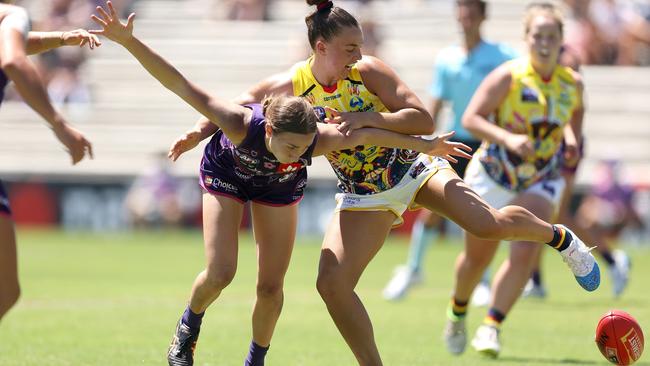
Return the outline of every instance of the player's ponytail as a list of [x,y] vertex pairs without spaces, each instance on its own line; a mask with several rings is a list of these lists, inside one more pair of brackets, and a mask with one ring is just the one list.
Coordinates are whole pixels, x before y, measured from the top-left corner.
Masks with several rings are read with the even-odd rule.
[[308,39],[313,50],[318,39],[321,38],[326,41],[331,40],[334,36],[338,35],[341,30],[346,27],[360,27],[358,22],[352,15],[342,8],[334,6],[332,0],[306,0],[308,5],[316,5],[316,10],[305,18],[305,20],[308,30]]
[[276,133],[290,132],[301,134],[308,134],[316,132],[316,124],[319,120],[312,106],[303,98],[294,96],[274,95],[265,98],[262,103],[263,111],[266,121]]

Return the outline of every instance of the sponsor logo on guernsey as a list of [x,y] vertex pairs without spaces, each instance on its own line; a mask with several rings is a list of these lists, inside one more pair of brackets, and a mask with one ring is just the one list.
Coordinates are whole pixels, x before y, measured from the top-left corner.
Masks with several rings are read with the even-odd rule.
[[239,178],[243,180],[247,180],[251,179],[253,175],[249,174],[247,174],[243,172],[237,168],[235,168],[235,175]]
[[302,189],[306,187],[307,181],[306,179],[301,179],[296,185],[296,189]]
[[348,90],[349,94],[358,96],[359,95],[360,95],[359,85],[355,84],[352,84],[348,86]]
[[355,109],[360,108],[362,107],[364,103],[363,99],[358,96],[353,96],[350,100],[349,104],[350,108]]
[[627,334],[620,338],[621,343],[623,344],[627,352],[631,359],[636,360],[640,357],[643,349],[642,342],[638,334],[633,327]]
[[204,181],[205,184],[208,185],[212,185],[213,181],[213,178],[209,176],[205,176]]
[[528,87],[524,87],[522,90],[521,99],[522,102],[538,102],[538,92],[533,89]]
[[265,161],[263,164],[264,168],[270,170],[274,169],[276,168],[276,164],[272,162]]
[[250,165],[254,165],[258,163],[259,161],[259,160],[247,155],[243,154],[237,154],[239,159],[243,162]]
[[319,106],[315,106],[314,109],[315,112],[320,121],[322,122],[324,121],[326,117],[326,113],[324,108]]
[[341,93],[337,93],[337,94],[329,96],[324,97],[323,100],[325,101],[329,101],[341,98],[342,96],[342,94]]
[[279,173],[289,173],[294,172],[300,169],[303,165],[300,163],[283,163],[278,166],[277,171]]
[[278,183],[283,183],[288,181],[294,178],[296,178],[295,177],[297,173],[295,172],[291,172],[293,173],[286,174],[282,176],[278,179]]

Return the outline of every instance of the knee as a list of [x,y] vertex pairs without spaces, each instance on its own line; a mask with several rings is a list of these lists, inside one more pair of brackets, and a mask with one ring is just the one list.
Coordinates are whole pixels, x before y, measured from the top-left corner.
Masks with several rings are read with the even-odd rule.
[[212,289],[216,291],[220,291],[229,285],[232,281],[234,277],[236,271],[234,267],[223,267],[225,268],[211,269],[207,269],[205,274],[206,284]]
[[321,270],[318,275],[316,286],[319,293],[323,300],[326,302],[330,299],[334,298],[344,290],[344,282],[341,277],[337,270],[333,269],[328,270]]
[[269,299],[278,300],[283,297],[283,287],[281,282],[261,282],[257,284],[256,293],[258,299]]

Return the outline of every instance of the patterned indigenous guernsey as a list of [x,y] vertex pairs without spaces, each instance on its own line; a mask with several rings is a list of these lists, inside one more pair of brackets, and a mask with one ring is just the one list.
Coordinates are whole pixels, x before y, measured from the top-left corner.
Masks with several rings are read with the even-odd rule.
[[294,203],[302,198],[307,179],[306,166],[311,164],[311,158],[317,138],[313,142],[297,162],[289,163],[281,163],[276,158],[266,147],[265,140],[265,119],[262,112],[262,107],[259,103],[245,106],[253,110],[253,116],[246,137],[238,146],[234,145],[222,131],[218,130],[206,146],[201,164],[201,186],[212,194],[229,196],[241,202],[252,201],[273,205],[286,205]]
[[[406,173],[417,158],[419,153],[410,150],[390,148],[371,145],[361,145],[353,149],[330,152],[326,156],[339,180],[338,187],[342,192],[366,195],[385,191],[395,186]],[[389,112],[379,98],[368,90],[364,84],[356,65],[352,68],[348,78],[338,81],[336,85],[330,88],[321,86],[314,77],[311,71],[311,58],[295,65],[292,71],[293,93],[297,96],[305,97],[315,108],[321,119],[325,117],[324,107],[329,107],[341,112],[363,112],[367,111],[384,112]]]
[[528,58],[521,58],[507,62],[513,75],[510,91],[495,113],[495,123],[506,130],[519,134],[527,134],[534,144],[535,156],[525,160],[498,144],[484,142],[476,154],[488,174],[498,183],[508,189],[517,191],[525,189],[542,180],[559,177],[559,164],[561,160],[563,133],[563,127],[570,121],[575,110],[580,107],[580,102],[576,82],[568,68],[557,65],[549,81],[544,81],[533,69]]
[[[11,215],[10,205],[9,204],[8,196],[4,188],[1,179],[0,181],[0,214]],[[5,88],[8,83],[8,79],[5,73],[0,69],[0,105],[4,98]]]

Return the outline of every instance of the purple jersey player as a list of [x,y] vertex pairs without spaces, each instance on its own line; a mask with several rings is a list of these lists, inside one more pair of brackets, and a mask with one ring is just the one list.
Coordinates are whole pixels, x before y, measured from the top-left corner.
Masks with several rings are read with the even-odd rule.
[[[430,152],[455,160],[451,155],[469,157],[462,149],[469,149],[464,145],[447,141],[451,134],[444,135],[431,141],[378,129],[361,129],[349,135],[339,132],[335,125],[317,123],[325,110],[318,114],[304,98],[286,95],[268,98],[262,103],[243,106],[215,98],[184,78],[173,66],[132,35],[134,14],[130,15],[126,24],[120,23],[111,3],[107,2],[108,12],[97,6],[98,15],[91,18],[103,28],[92,33],[101,34],[125,47],[155,78],[220,128],[207,146],[201,164],[201,184],[205,190],[203,197],[203,214],[205,250],[207,266],[195,279],[188,305],[178,323],[168,354],[169,365],[193,365],[193,354],[204,312],[233,278],[237,267],[238,233],[245,202],[251,201],[252,221],[258,253],[257,295],[252,317],[253,338],[245,365],[262,365],[283,303],[283,284],[295,238],[298,213],[296,204],[302,197],[307,178],[306,167],[314,156],[345,148],[351,148],[371,141],[382,146],[392,146]],[[198,131],[191,131],[182,138],[190,139]],[[175,160],[179,156],[171,152],[170,157]]]
[[[30,21],[27,12],[21,7],[9,5],[9,1],[0,1],[0,103],[4,97],[4,89],[10,80],[14,82],[15,87],[25,102],[47,122],[57,138],[67,149],[74,164],[82,160],[86,154],[92,155],[91,145],[80,132],[70,126],[67,122],[52,106],[35,67],[28,59],[26,55],[39,53],[55,48],[67,45],[83,46],[87,43],[91,49],[101,44],[96,37],[83,30],[77,30],[65,32],[29,32]],[[20,293],[17,269],[16,242],[15,233],[8,196],[0,180],[0,320],[16,302]]]
[[265,146],[265,121],[263,106],[259,104],[254,104],[247,106],[253,113],[245,139],[235,146],[221,130],[215,134],[207,145],[201,164],[201,186],[210,193],[230,197],[242,203],[251,200],[262,204],[279,206],[293,204],[301,199],[307,178],[306,166],[310,165],[316,139],[295,162],[284,163],[278,160]]

